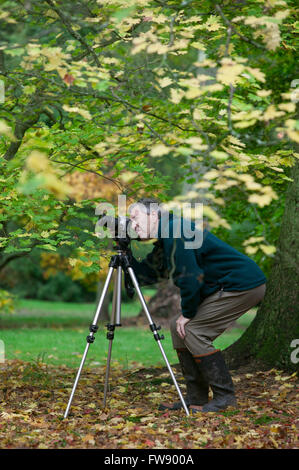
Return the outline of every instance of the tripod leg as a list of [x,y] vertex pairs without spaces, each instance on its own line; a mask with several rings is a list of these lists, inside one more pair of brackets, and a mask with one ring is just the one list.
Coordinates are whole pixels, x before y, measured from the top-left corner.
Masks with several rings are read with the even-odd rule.
[[105,377],[104,392],[103,407],[106,407],[107,394],[111,360],[112,346],[114,335],[115,326],[120,326],[120,317],[121,295],[121,282],[122,268],[118,265],[117,274],[115,279],[113,295],[112,307],[111,324],[107,325],[108,330],[107,335],[107,339],[109,339],[108,354],[107,360]]
[[[103,405],[104,409],[106,407],[107,393],[108,389],[108,385],[110,369],[111,356],[112,348],[112,342],[113,338],[111,338],[109,342],[108,350],[108,354],[106,368],[105,378],[104,391]],[[114,333],[108,332],[108,334],[110,334],[114,335]]]
[[107,276],[104,286],[92,324],[90,327],[90,334],[86,337],[87,342],[78,371],[76,377],[71,394],[64,416],[64,418],[67,418],[69,411],[73,398],[81,373],[84,364],[86,359],[90,344],[94,342],[94,337],[93,333],[94,333],[98,330],[97,324],[105,296],[108,290],[108,289],[114,269],[113,267],[110,267]]
[[142,293],[139,287],[136,277],[132,268],[130,267],[127,268],[135,288],[139,298],[148,320],[150,325],[150,328],[153,333],[154,337],[157,342],[161,352],[170,374],[177,391],[182,404],[187,416],[189,416],[189,411],[182,394],[177,382],[162,345],[160,339],[162,339],[158,333],[156,325],[153,322]]

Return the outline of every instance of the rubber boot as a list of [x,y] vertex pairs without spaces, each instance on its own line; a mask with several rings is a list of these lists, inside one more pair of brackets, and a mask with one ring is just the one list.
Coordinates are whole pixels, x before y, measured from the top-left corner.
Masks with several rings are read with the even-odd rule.
[[205,412],[213,412],[227,408],[229,406],[236,406],[237,402],[235,397],[234,388],[231,376],[227,367],[223,356],[220,350],[218,350],[211,354],[204,356],[197,356],[196,361],[197,366],[212,389],[213,395],[213,399],[208,403],[204,405],[201,410],[189,408],[194,412],[202,411]]
[[[177,353],[181,368],[186,384],[186,392],[187,390],[185,401],[187,406],[194,405],[203,405],[208,402],[208,397],[209,387],[205,380],[194,359],[192,355],[188,349],[177,349]],[[180,400],[172,404],[162,404],[159,406],[159,410],[163,410],[167,409],[176,410],[181,409],[183,406]]]

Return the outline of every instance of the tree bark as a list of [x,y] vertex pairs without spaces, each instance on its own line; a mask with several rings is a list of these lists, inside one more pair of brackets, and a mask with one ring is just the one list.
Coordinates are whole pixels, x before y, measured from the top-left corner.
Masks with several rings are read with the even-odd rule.
[[293,181],[287,189],[284,215],[282,220],[276,255],[273,261],[273,266],[266,285],[266,293],[263,301],[259,307],[255,318],[243,335],[232,345],[223,352],[230,368],[234,368],[254,362],[266,367],[275,367],[285,370],[297,370],[298,366],[294,352],[294,340],[297,339],[297,347],[299,340],[299,269],[298,256],[299,240],[298,236],[299,230],[299,163],[297,159],[291,175]]

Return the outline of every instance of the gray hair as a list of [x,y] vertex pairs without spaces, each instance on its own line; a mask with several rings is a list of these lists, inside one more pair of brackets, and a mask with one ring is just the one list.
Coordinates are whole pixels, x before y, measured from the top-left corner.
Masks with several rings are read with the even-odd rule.
[[141,210],[145,211],[149,216],[152,210],[157,211],[159,219],[161,216],[162,212],[164,212],[161,206],[160,205],[161,203],[158,199],[154,198],[141,198],[135,203],[130,206],[130,210],[132,210],[136,205],[141,206]]

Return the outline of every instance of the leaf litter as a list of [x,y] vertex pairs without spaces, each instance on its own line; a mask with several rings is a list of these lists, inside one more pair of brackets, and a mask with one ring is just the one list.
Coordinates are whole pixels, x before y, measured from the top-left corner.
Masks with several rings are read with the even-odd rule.
[[[187,416],[183,410],[162,412],[158,410],[159,403],[166,401],[178,401],[178,395],[166,368],[159,367],[145,368],[139,363],[131,363],[126,368],[118,362],[111,362],[107,406],[103,408],[105,366],[83,369],[74,397],[68,418],[63,418],[77,370],[62,366],[52,366],[40,361],[26,362],[19,360],[9,360],[0,366],[1,381],[0,386],[0,448],[52,448],[157,449],[253,448],[298,449],[298,378],[296,373],[290,374],[274,369],[249,373],[240,369],[232,372],[239,407],[229,408],[219,413],[198,413]],[[185,389],[183,378],[178,367],[174,365],[176,377],[183,393]]]

